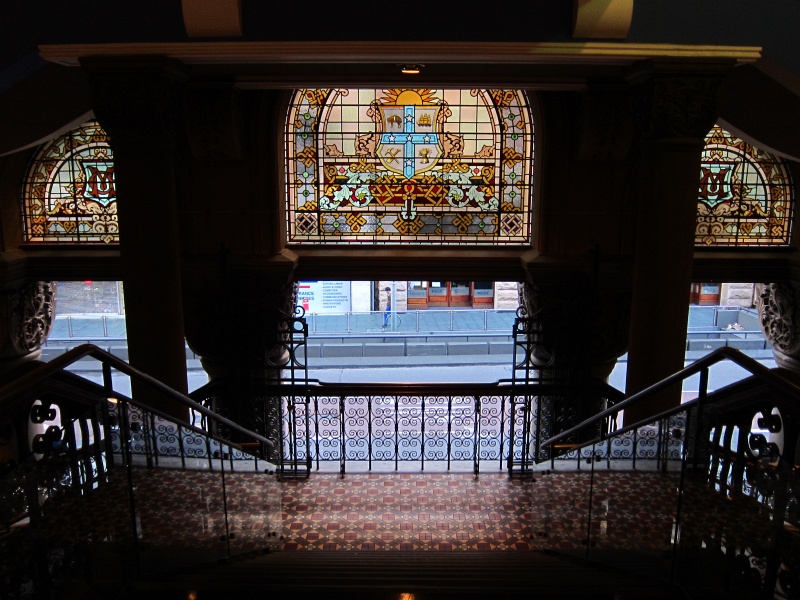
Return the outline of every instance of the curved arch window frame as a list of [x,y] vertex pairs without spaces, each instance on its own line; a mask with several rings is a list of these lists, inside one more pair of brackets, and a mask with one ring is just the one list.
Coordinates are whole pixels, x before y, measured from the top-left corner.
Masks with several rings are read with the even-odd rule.
[[113,152],[108,135],[96,120],[90,120],[38,147],[32,156],[26,171],[22,192],[22,208],[24,243],[34,245],[107,246],[119,244],[119,233],[114,175]]
[[[286,119],[284,146],[286,187],[285,232],[288,245],[313,246],[333,244],[527,246],[531,244],[534,170],[534,114],[525,90],[455,89],[422,90],[429,100],[415,114],[419,117],[427,113],[440,139],[446,138],[447,145],[433,168],[420,168],[423,161],[437,152],[429,147],[426,157],[415,156],[416,164],[410,174],[398,170],[392,173],[387,166],[393,155],[403,156],[405,150],[382,139],[399,104],[390,102],[413,88],[332,88],[328,89],[299,89],[292,92]],[[492,143],[477,147],[480,135],[473,132],[484,125],[474,119],[467,126],[472,136],[470,152],[454,154],[454,138],[465,138],[460,129],[462,114],[479,112],[481,101],[487,114],[494,112]],[[441,174],[455,168],[469,168],[470,183],[455,185]],[[374,144],[366,150],[344,150],[347,145]],[[339,106],[335,103],[358,95],[359,101]],[[444,112],[448,118],[455,112],[455,134],[451,123],[441,117]],[[362,129],[367,113],[375,127]],[[480,153],[492,155],[479,169]],[[384,172],[371,178],[359,169]],[[467,94],[475,100],[475,107],[462,100]],[[448,100],[460,93],[461,104]],[[339,131],[329,135],[332,121]],[[387,149],[382,157],[376,147]],[[350,119],[339,117],[349,111]],[[335,138],[342,143],[325,143]]]
[[[788,249],[792,244],[795,197],[793,180],[786,161],[752,145],[715,124],[707,136],[701,160],[695,239],[695,249]],[[752,188],[760,188],[752,195]]]

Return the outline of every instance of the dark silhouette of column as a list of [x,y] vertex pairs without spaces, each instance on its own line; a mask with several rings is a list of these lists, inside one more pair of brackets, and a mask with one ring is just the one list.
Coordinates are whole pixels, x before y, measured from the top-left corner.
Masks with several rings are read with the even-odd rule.
[[[626,393],[631,394],[640,391],[684,367],[690,285],[691,284],[700,160],[706,134],[714,124],[717,93],[721,74],[733,65],[716,63],[695,65],[696,75],[687,74],[684,64],[655,63],[651,80],[644,85],[641,100],[644,162],[641,166],[641,190],[639,194],[637,232],[632,279],[633,283]],[[645,405],[640,404],[625,410],[625,423],[632,423],[681,403],[681,389],[675,386],[653,398]]]
[[[147,59],[126,61],[97,59],[82,63],[91,81],[96,116],[109,135],[115,158],[115,183],[119,196],[120,252],[123,276],[129,357],[133,366],[184,394],[187,388],[180,260],[181,247],[175,177],[175,133],[179,126],[183,71],[167,59]],[[133,380],[133,396],[178,418],[187,419],[189,410]]]

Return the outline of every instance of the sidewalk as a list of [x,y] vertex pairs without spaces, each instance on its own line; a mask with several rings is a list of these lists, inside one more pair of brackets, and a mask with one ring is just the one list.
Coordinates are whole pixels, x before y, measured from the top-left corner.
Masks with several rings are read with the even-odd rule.
[[[514,358],[513,333],[515,311],[455,310],[393,312],[394,321],[388,331],[382,328],[382,312],[330,315],[308,315],[309,331],[318,330],[309,336],[307,345],[309,377],[325,381],[372,382],[376,381],[413,382],[439,381],[462,382],[494,381],[511,377]],[[761,333],[749,330],[754,315],[752,310],[711,307],[692,307],[687,334],[686,365],[719,347],[731,345],[770,368],[775,367],[771,349],[765,347]],[[119,315],[71,315],[68,319],[58,316],[50,337],[43,350],[43,360],[47,360],[79,344],[90,342],[127,361],[128,357],[124,317]],[[187,365],[191,390],[205,383],[206,377],[198,359],[187,347]],[[609,381],[614,387],[624,390],[628,355],[624,355],[618,361]],[[734,368],[724,368],[711,375],[717,387],[736,381],[742,375]],[[95,361],[87,360],[75,365],[75,371],[99,376],[100,365]],[[748,330],[726,329],[732,324],[748,326]],[[360,327],[358,334],[342,331]]]

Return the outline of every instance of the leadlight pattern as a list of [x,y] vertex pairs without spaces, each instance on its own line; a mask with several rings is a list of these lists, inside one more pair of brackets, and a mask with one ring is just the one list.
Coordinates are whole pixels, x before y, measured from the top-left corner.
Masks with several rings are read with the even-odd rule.
[[716,125],[707,136],[701,166],[695,244],[699,246],[785,246],[790,243],[791,225],[794,201],[791,177],[784,160],[753,146]]
[[525,244],[530,242],[530,206],[533,153],[533,132],[531,116],[523,92],[512,90],[354,89],[305,89],[296,91],[288,114],[286,135],[287,209],[288,242],[293,243],[319,243]]
[[79,244],[107,244],[119,242],[116,196],[115,190],[113,153],[109,143],[109,137],[96,121],[91,121],[40,147],[29,165],[23,190],[23,197],[26,241],[30,243]]

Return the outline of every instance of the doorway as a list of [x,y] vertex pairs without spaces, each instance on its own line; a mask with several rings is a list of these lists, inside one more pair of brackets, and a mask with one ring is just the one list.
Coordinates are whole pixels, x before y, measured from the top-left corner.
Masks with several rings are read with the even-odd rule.
[[494,282],[446,281],[408,281],[408,310],[418,310],[444,308],[492,308],[494,301]]

